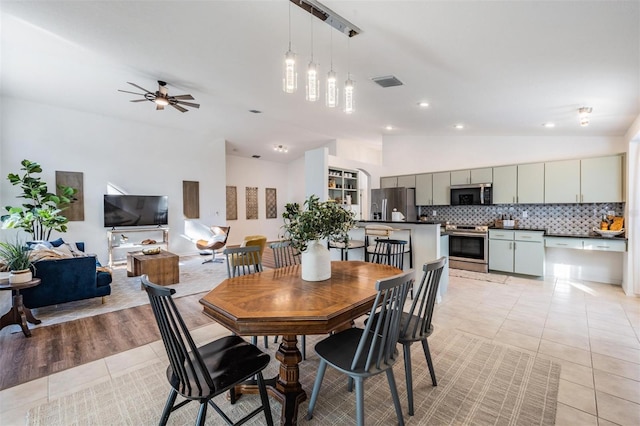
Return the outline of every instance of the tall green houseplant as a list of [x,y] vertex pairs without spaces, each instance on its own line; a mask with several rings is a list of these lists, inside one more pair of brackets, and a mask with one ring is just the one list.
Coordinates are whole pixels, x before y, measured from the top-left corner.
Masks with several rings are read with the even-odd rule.
[[285,222],[283,226],[285,233],[284,237],[290,241],[292,246],[302,252],[306,250],[309,242],[326,238],[335,241],[348,242],[348,231],[355,227],[355,216],[353,212],[345,209],[340,205],[331,201],[320,202],[318,196],[312,195],[304,202],[304,209],[297,203],[289,203],[285,205],[285,210],[282,216]]
[[4,206],[8,213],[0,217],[3,229],[14,228],[21,228],[31,235],[34,240],[49,240],[52,231],[66,232],[68,219],[61,213],[66,207],[75,200],[74,196],[78,189],[66,186],[58,186],[60,196],[49,192],[47,184],[37,174],[42,173],[42,167],[37,163],[26,159],[21,162],[23,174],[8,173],[7,178],[12,185],[19,185],[23,191],[18,197],[26,200],[21,206]]

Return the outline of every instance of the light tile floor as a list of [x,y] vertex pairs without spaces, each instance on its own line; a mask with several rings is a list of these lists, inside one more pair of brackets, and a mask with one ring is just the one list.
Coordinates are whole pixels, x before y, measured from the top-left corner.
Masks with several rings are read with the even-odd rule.
[[[512,276],[498,282],[475,279],[465,274],[465,277],[451,276],[447,294],[437,306],[434,321],[439,333],[451,327],[526,351],[562,364],[556,425],[640,425],[640,298],[626,297],[619,286],[550,278],[540,281]],[[0,392],[0,424],[4,426],[25,424],[25,415],[30,408],[147,365],[151,361],[167,359],[160,341],[23,384]],[[215,323],[192,331],[197,343],[204,343],[227,333],[227,331]],[[487,278],[480,274],[474,278]]]

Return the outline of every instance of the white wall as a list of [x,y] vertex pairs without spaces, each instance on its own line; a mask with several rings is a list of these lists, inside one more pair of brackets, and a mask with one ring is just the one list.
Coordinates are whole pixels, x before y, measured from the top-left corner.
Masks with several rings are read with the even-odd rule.
[[[226,185],[237,187],[237,196],[238,220],[227,221],[227,225],[231,226],[228,243],[232,245],[241,243],[245,236],[258,234],[266,236],[268,241],[274,241],[279,239],[280,229],[283,223],[282,214],[285,204],[290,201],[289,193],[289,170],[286,164],[250,158],[227,155],[227,181]],[[246,220],[246,204],[245,187],[258,187],[258,220]],[[265,188],[277,188],[277,219],[266,219]]]
[[[2,130],[0,136],[0,174],[0,198],[1,206],[22,204],[17,197],[19,189],[10,185],[5,176],[10,172],[18,173],[23,158],[40,163],[43,168],[42,178],[48,183],[50,191],[55,190],[55,170],[83,172],[85,221],[81,222],[69,222],[68,232],[61,236],[68,241],[84,241],[88,252],[96,253],[103,264],[107,262],[107,249],[106,230],[103,226],[103,197],[110,182],[130,194],[145,195],[168,195],[169,201],[170,251],[180,254],[196,251],[194,243],[185,237],[185,221],[183,215],[182,181],[187,180],[200,182],[200,221],[204,223],[218,223],[216,211],[224,218],[225,206],[225,140],[174,128],[166,128],[8,98],[2,98]],[[4,239],[11,231],[0,231],[0,240]]]
[[537,162],[564,159],[581,158],[627,152],[627,145],[623,137],[524,137],[520,136],[508,137],[441,137],[384,135],[382,156],[385,169],[384,175],[396,175],[492,166]]

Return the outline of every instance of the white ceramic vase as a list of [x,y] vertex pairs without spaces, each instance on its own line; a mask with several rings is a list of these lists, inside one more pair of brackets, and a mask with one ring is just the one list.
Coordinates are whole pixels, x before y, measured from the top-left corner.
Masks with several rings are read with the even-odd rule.
[[317,240],[310,242],[306,250],[302,252],[301,259],[302,279],[306,281],[321,281],[329,279],[331,276],[331,259],[329,250]]
[[32,280],[33,274],[32,276],[32,271],[29,269],[23,269],[25,270],[14,271],[10,271],[9,279],[9,283],[11,284],[15,284],[24,283]]

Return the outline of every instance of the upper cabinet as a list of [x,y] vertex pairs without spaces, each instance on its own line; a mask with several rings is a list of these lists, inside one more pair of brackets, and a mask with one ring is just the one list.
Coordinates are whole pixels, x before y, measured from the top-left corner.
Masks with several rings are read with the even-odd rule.
[[438,173],[433,173],[433,205],[450,205],[450,196],[451,176],[451,172],[440,172]]
[[564,160],[564,161],[545,162],[544,183],[545,181],[544,200],[545,203],[580,203],[580,160]]
[[581,160],[581,202],[585,203],[608,202],[624,202],[623,156],[619,155],[613,156],[585,159]]
[[512,164],[511,166],[493,167],[493,204],[508,204],[517,202],[517,166]]
[[606,202],[624,202],[623,155],[611,156],[574,160],[557,161],[545,163],[545,203],[583,203]]
[[528,164],[518,165],[517,193],[516,202],[526,204],[539,204],[544,203],[545,177],[545,163],[532,163]]
[[398,181],[397,176],[391,176],[389,177],[381,177],[380,180],[380,188],[390,188],[397,187],[398,185]]
[[459,170],[455,171],[451,171],[451,185],[462,185],[466,184],[487,183],[491,183],[493,180],[493,168],[483,168],[481,169]]
[[399,187],[414,188],[416,187],[416,176],[414,175],[405,175],[403,176],[398,176],[397,179],[397,186]]
[[426,174],[420,174],[415,176],[416,188],[415,192],[416,206],[424,206],[433,205],[433,175],[431,172]]

